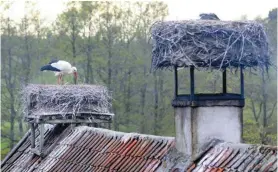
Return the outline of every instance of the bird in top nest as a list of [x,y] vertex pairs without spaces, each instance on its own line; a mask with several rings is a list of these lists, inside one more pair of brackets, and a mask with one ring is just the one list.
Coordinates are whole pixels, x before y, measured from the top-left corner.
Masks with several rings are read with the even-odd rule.
[[199,15],[200,17],[200,19],[205,20],[220,20],[217,16],[216,14],[212,13],[203,13]]
[[45,71],[45,70],[49,71],[53,71],[57,77],[57,82],[59,85],[62,81],[62,79],[63,75],[68,74],[73,74],[74,76],[74,82],[76,85],[77,77],[77,68],[71,65],[69,62],[61,60],[51,60],[48,64],[41,67],[41,71]]

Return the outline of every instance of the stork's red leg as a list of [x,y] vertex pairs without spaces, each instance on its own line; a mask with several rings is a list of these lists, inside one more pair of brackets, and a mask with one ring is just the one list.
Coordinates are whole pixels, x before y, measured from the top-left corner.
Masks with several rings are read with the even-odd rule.
[[57,79],[57,83],[59,86],[60,82],[60,76],[58,74]]
[[60,75],[60,85],[62,85],[62,75]]
[[61,83],[61,74],[59,74],[58,77],[58,85],[62,84]]
[[61,85],[63,85],[64,84],[63,79],[63,75],[61,75]]

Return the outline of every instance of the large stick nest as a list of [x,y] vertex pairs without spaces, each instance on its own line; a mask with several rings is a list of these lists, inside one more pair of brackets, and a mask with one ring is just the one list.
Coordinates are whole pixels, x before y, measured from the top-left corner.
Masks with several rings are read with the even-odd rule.
[[157,22],[152,27],[153,48],[152,53],[152,69],[162,68],[183,67],[193,66],[197,67],[222,69],[229,67],[238,67],[242,65],[248,67],[253,67],[258,66],[264,68],[264,67],[268,68],[269,64],[269,53],[267,37],[263,25],[252,21],[244,22],[235,22],[212,20],[190,20],[188,21],[179,21]]
[[111,100],[111,95],[107,88],[103,86],[95,85],[38,85],[30,84],[25,87],[22,92],[23,93],[23,97],[24,115],[34,115],[55,114],[59,114],[63,115],[67,114],[86,113],[91,113],[95,112],[100,113],[108,113],[112,105]]

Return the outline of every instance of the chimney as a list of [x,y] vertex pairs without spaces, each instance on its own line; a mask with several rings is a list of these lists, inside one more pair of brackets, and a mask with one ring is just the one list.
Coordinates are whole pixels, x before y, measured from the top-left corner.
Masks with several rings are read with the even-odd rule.
[[[152,70],[163,69],[174,69],[175,77],[175,96],[172,105],[175,110],[176,134],[176,146],[179,151],[194,158],[204,144],[210,139],[214,139],[237,143],[241,142],[242,138],[242,112],[244,105],[244,87],[243,68],[255,68],[259,67],[262,70],[268,70],[272,63],[269,57],[268,39],[262,24],[255,22],[236,22],[226,21],[214,20],[203,20],[202,15],[200,19],[196,20],[170,21],[160,21],[155,23],[151,28],[151,37],[153,41],[152,54]],[[194,68],[210,70],[219,70],[223,71],[222,80],[223,89],[221,93],[215,94],[196,94],[194,90]],[[240,70],[240,93],[228,93],[226,85],[226,68]],[[178,72],[177,68],[190,68],[190,94],[178,94]],[[246,32],[246,28],[252,28]]]
[[190,94],[184,95],[178,95],[178,72],[176,67],[175,69],[175,97],[172,102],[175,112],[176,143],[176,147],[178,151],[186,155],[190,155],[192,159],[196,158],[202,146],[212,139],[217,139],[229,142],[238,143],[242,142],[242,116],[244,104],[244,95],[243,68],[241,65],[240,70],[240,80],[241,94],[227,93],[226,88],[226,69],[224,70],[222,79],[223,83],[223,92],[218,94],[194,94],[194,67],[190,67]]

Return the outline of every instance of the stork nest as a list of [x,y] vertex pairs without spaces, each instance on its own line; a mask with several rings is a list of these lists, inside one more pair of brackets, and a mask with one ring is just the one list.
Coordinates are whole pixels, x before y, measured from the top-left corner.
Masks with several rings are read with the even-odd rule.
[[108,113],[112,105],[111,100],[111,95],[107,88],[103,86],[95,85],[38,85],[30,84],[25,87],[22,91],[23,97],[24,115],[38,115],[59,114],[64,115],[69,114],[84,113],[91,113],[95,112],[100,113]]
[[152,27],[153,50],[152,51],[152,69],[165,68],[195,66],[195,67],[223,69],[229,67],[234,67],[236,68],[242,65],[248,67],[253,67],[258,66],[264,68],[270,66],[268,43],[266,34],[263,25],[256,22],[249,21],[247,22],[234,22],[214,20],[191,20],[187,21],[177,21],[157,22]]

